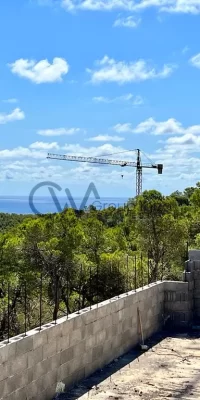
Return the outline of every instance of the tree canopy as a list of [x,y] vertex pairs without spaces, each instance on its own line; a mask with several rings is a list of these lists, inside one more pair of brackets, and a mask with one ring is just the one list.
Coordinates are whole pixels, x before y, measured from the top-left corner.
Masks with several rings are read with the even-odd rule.
[[[136,199],[130,199],[126,206],[117,208],[111,207],[100,211],[92,207],[80,212],[72,209],[66,209],[61,213],[38,216],[30,215],[0,214],[0,339],[5,338],[8,332],[8,320],[10,325],[10,334],[16,335],[23,331],[25,322],[28,329],[57,318],[142,285],[159,279],[180,279],[186,255],[187,243],[192,247],[200,246],[200,182],[195,188],[187,188],[182,192],[177,191],[168,196],[164,196],[156,190],[145,191]],[[26,307],[26,321],[24,321],[24,307]]]

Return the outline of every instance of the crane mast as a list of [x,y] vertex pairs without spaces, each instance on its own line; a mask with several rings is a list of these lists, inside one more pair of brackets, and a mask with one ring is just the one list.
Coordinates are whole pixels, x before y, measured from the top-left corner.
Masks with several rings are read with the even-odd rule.
[[68,161],[81,162],[85,162],[99,164],[110,165],[114,165],[124,167],[132,167],[136,168],[136,196],[139,196],[142,192],[142,169],[145,168],[153,168],[158,170],[158,174],[162,174],[163,169],[163,165],[161,164],[152,164],[150,163],[146,164],[142,164],[141,159],[141,152],[138,148],[137,151],[137,161],[135,162],[129,161],[113,160],[101,158],[92,157],[76,156],[68,155],[64,155],[48,153],[47,158],[50,159],[63,160]]

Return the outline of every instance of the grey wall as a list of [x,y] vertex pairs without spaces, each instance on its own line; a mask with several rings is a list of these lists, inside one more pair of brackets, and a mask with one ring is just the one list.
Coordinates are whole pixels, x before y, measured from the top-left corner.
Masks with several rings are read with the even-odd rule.
[[185,281],[187,281],[189,286],[189,293],[192,306],[192,310],[193,312],[192,318],[194,322],[198,322],[198,321],[200,317],[200,250],[190,250],[189,253],[189,259],[186,263],[185,271],[184,276]]
[[[94,306],[90,309],[83,310],[78,314],[73,314],[68,318],[59,319],[57,325],[49,324],[43,327],[41,333],[37,330],[29,331],[26,338],[20,337],[13,338],[9,344],[0,343],[0,399],[7,400],[51,400],[55,392],[57,382],[62,381],[69,386],[92,373],[126,352],[140,341],[138,322],[137,308],[140,309],[145,339],[163,327],[163,320],[167,314],[172,316],[175,312],[187,313],[189,302],[187,297],[188,289],[188,283],[178,282],[158,282],[142,289],[128,293]],[[177,297],[172,297],[178,294],[185,293],[180,305]],[[184,320],[180,316],[180,326]]]

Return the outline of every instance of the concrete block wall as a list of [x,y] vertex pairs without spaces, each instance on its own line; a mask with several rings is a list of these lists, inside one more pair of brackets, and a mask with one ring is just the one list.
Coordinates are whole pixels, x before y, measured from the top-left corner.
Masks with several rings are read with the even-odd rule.
[[[158,282],[109,300],[76,313],[58,320],[57,325],[53,324],[43,325],[41,332],[36,329],[28,332],[26,337],[21,336],[11,339],[9,344],[0,343],[0,400],[51,400],[55,394],[56,386],[59,381],[65,382],[68,387],[95,372],[139,343],[140,335],[137,310],[139,307],[145,340],[163,327],[163,316],[170,312],[171,316],[177,312],[188,312],[189,304],[187,299],[188,283],[174,282]],[[177,292],[185,298],[177,297]]]
[[200,250],[190,250],[189,253],[189,259],[186,263],[185,272],[185,279],[188,283],[191,302],[193,306],[193,318],[192,316],[193,321],[198,321],[200,318]]
[[138,319],[137,308],[140,309],[145,339],[161,328],[164,303],[164,283],[160,282],[138,290],[104,302],[89,309],[83,310],[78,314],[73,314],[67,319],[66,317],[59,319],[57,325],[51,324],[42,327],[42,331],[34,330],[28,332],[25,338],[21,336],[13,338],[9,344],[0,343],[0,400],[50,400],[54,396],[57,382],[62,381],[70,386],[123,354],[138,343],[140,339],[140,334],[138,328]]
[[184,328],[188,327],[192,319],[193,306],[191,294],[189,290],[189,282],[180,282],[166,281],[164,284],[164,305],[165,317],[167,320],[166,328],[167,327],[171,329]]

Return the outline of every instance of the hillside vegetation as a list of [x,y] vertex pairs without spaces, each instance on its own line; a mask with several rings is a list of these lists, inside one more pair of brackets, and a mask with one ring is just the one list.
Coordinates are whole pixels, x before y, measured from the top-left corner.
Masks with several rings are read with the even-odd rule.
[[181,279],[181,274],[187,254],[187,243],[193,247],[200,247],[200,196],[199,183],[196,188],[188,188],[182,193],[176,192],[166,197],[154,190],[145,192],[137,199],[129,200],[126,207],[116,209],[113,207],[100,211],[91,206],[87,211],[65,210],[61,213],[38,216],[23,216],[0,214],[0,261],[1,265],[0,276],[0,340],[7,337],[9,323],[9,335],[15,335],[24,331],[24,327],[29,329],[85,307],[157,279]]

